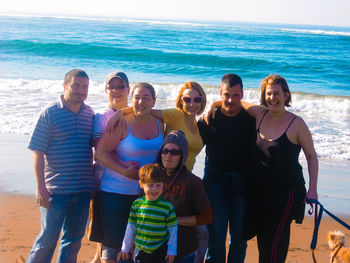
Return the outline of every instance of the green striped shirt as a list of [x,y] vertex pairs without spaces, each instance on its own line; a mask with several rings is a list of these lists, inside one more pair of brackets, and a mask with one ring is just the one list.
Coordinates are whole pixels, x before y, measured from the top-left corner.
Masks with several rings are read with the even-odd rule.
[[161,197],[156,200],[152,201],[147,200],[144,196],[134,201],[130,211],[129,224],[137,225],[136,226],[137,231],[135,239],[135,247],[148,253],[152,253],[154,251],[169,239],[169,230],[177,228],[177,221],[174,208],[170,202],[166,201]]

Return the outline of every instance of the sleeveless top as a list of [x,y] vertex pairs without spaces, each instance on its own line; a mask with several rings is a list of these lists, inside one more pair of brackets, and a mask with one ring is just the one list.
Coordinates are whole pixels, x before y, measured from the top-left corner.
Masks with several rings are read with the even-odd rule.
[[[121,160],[126,161],[135,161],[140,163],[140,167],[146,164],[154,162],[161,147],[163,142],[163,140],[160,123],[156,119],[158,127],[158,136],[152,139],[140,139],[136,137],[132,134],[131,129],[127,123],[128,135],[122,140],[120,142],[118,146],[115,150],[115,152]],[[103,174],[100,189],[106,192],[110,192],[114,193],[130,195],[138,195],[141,191],[138,180],[134,180],[126,177],[115,171],[106,167]]]
[[266,110],[261,120],[257,129],[257,151],[256,162],[257,160],[256,169],[256,182],[258,186],[268,188],[293,189],[303,187],[305,183],[302,172],[302,168],[298,160],[301,149],[301,146],[293,143],[287,138],[287,131],[297,116],[292,119],[284,133],[277,139],[271,141],[261,138],[260,133],[260,126],[267,112]]

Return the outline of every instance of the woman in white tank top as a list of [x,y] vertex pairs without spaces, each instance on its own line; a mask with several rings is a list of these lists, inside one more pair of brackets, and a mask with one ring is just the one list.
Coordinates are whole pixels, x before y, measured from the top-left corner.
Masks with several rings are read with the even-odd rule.
[[[120,250],[129,213],[130,207],[133,201],[141,191],[138,182],[138,171],[141,166],[147,163],[153,163],[162,144],[163,140],[163,124],[150,114],[156,100],[154,88],[149,83],[137,83],[132,91],[132,107],[133,111],[122,119],[117,127],[111,131],[106,131],[100,140],[96,152],[96,157],[106,168],[102,177],[101,186],[101,196],[100,200],[101,210],[101,218],[103,233],[103,237],[101,241],[103,245],[102,252],[102,262],[108,263],[115,262],[116,256]],[[118,161],[119,158],[122,162]]]

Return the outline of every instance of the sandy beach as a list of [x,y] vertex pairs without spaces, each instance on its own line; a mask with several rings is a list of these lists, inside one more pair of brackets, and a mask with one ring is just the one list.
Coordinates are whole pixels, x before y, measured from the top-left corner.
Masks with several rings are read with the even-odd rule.
[[[35,203],[34,193],[35,189],[35,182],[32,165],[32,153],[26,147],[29,138],[27,135],[5,134],[0,134],[0,146],[2,150],[0,156],[2,163],[0,167],[0,263],[10,263],[15,262],[16,257],[21,255],[26,258],[35,239],[40,230],[40,209]],[[349,201],[347,197],[349,181],[348,175],[350,170],[348,165],[343,166],[337,164],[330,166],[320,164],[319,187],[320,198],[325,207],[350,224],[349,207]],[[291,242],[287,262],[312,262],[310,247],[313,229],[313,217],[306,217],[302,225],[292,224]],[[329,255],[330,251],[326,242],[326,235],[329,230],[343,230],[347,235],[348,242],[350,242],[350,231],[345,229],[339,224],[325,215],[324,216],[320,227],[316,255],[318,263],[329,262]],[[90,262],[94,255],[95,247],[95,243],[89,241],[84,237],[78,258],[78,262]],[[258,262],[258,253],[256,243],[256,239],[249,240],[246,261],[250,263]],[[197,164],[203,163],[204,155],[198,155]],[[199,176],[203,167],[197,165],[197,173]],[[57,250],[54,257],[52,262],[56,262]]]
[[[34,195],[21,195],[4,193],[0,193],[0,263],[14,263],[17,256],[22,255],[26,258],[35,239],[40,230],[40,212],[39,208],[35,203]],[[311,253],[309,248],[313,230],[313,217],[306,217],[302,225],[292,224],[291,242],[287,262],[291,263],[298,262],[312,262]],[[329,262],[329,255],[330,251],[326,242],[326,235],[329,230],[343,230],[346,234],[347,240],[350,240],[350,232],[335,221],[324,215],[319,232],[316,256],[319,263],[325,262]],[[95,249],[95,243],[88,241],[85,236],[82,243],[82,247],[78,256],[78,263],[90,262],[93,257]],[[258,262],[258,253],[255,238],[249,241],[246,260],[245,262],[250,263]],[[350,217],[341,217],[345,222],[350,223]],[[57,253],[57,249],[54,258],[52,262],[56,262]]]

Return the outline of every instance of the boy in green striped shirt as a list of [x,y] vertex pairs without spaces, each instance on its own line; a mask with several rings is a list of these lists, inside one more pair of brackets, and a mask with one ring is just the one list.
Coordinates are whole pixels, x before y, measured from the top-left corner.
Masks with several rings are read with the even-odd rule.
[[134,201],[130,211],[129,219],[124,238],[121,252],[118,255],[117,262],[121,259],[126,260],[130,260],[130,251],[135,243],[135,252],[134,250],[135,263],[163,263],[165,262],[172,263],[176,255],[177,245],[177,221],[174,208],[172,204],[161,197],[163,190],[163,183],[165,174],[161,167],[157,164],[147,164],[139,169],[140,186],[144,189],[145,196]]

